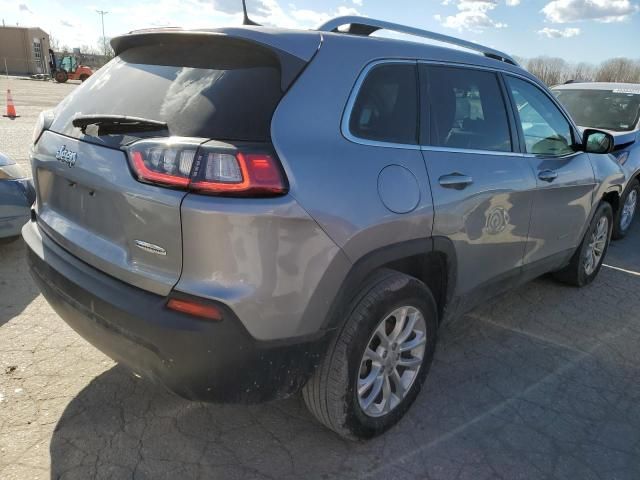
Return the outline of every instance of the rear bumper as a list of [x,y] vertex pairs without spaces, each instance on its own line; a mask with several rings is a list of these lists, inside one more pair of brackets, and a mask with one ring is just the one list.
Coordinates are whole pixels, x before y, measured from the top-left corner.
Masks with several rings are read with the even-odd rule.
[[108,276],[83,263],[60,248],[40,230],[32,220],[23,227],[23,236],[28,246],[28,264],[34,280],[51,306],[76,332],[107,355],[141,375],[165,386],[170,390],[188,399],[205,401],[254,403],[285,397],[299,390],[311,374],[325,343],[324,339],[283,343],[261,342],[252,338],[228,306],[220,305],[225,318],[219,322],[202,320],[164,308],[167,298],[144,291]]

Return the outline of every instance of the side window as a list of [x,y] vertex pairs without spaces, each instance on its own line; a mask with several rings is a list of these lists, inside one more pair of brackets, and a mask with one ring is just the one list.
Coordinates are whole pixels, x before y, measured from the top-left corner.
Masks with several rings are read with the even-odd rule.
[[573,153],[572,144],[574,143],[570,124],[556,106],[539,88],[528,82],[506,75],[507,83],[514,99],[525,141],[526,149],[528,153],[553,156],[560,156]]
[[363,82],[351,112],[349,127],[351,134],[360,138],[377,141],[404,144],[417,144],[418,116],[417,69],[415,64],[387,64],[374,67]]
[[453,67],[428,66],[427,70],[428,92],[428,100],[430,116],[430,142],[432,146],[466,149],[497,151],[512,151],[511,137],[506,107],[497,76],[493,73],[479,70]]

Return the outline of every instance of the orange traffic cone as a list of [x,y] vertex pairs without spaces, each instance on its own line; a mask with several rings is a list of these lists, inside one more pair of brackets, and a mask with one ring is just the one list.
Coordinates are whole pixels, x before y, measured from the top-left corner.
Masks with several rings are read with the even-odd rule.
[[11,118],[11,119],[19,117],[16,112],[15,106],[13,100],[10,89],[8,89],[7,92],[7,108],[6,106],[7,111],[6,115],[2,115],[5,117]]

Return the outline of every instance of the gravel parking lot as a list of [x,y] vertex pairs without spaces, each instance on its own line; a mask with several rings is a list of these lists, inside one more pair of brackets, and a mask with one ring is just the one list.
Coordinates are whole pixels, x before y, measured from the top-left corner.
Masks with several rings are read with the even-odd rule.
[[[0,246],[0,479],[37,478],[121,478],[312,479],[355,478],[450,479],[640,479],[640,239],[640,221],[626,239],[612,245],[599,278],[590,286],[579,291],[543,277],[443,326],[437,355],[423,392],[406,418],[386,435],[366,443],[347,443],[317,424],[306,411],[300,397],[258,406],[209,405],[184,401],[129,374],[80,338],[54,313],[35,288],[26,271],[23,242]],[[21,119],[0,119],[0,149],[26,165],[32,126],[38,111],[54,105],[75,86],[13,79],[11,87]],[[7,89],[3,78],[0,91]]]

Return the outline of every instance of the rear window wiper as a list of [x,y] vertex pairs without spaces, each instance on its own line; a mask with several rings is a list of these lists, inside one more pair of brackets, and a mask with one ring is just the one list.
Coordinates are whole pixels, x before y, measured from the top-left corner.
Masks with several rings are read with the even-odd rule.
[[95,114],[91,115],[80,115],[75,117],[72,121],[73,126],[80,129],[84,135],[88,126],[97,126],[98,130],[98,135],[119,134],[131,132],[142,132],[168,130],[168,126],[166,122],[136,117],[119,115],[110,115]]

